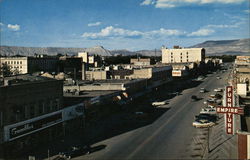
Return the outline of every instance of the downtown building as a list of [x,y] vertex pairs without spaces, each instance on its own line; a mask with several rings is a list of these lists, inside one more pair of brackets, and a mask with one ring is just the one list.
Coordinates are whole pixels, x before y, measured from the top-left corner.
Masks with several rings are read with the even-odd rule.
[[[65,106],[63,102],[63,81],[44,77],[25,74],[11,77],[5,77],[0,85],[0,158],[13,158],[10,156],[21,156],[23,152],[28,152],[32,150],[32,148],[47,144],[48,142],[65,135],[68,127],[71,128],[69,121],[78,117],[83,117],[83,103],[76,104],[71,106]],[[78,122],[78,128],[80,126]]]
[[57,67],[59,59],[56,57],[51,57],[43,55],[38,55],[35,57],[21,57],[23,56],[17,57],[0,57],[0,67],[4,66],[2,65],[7,65],[12,73],[15,75],[18,74],[23,74],[36,72],[40,71],[47,72],[55,72],[57,69]]
[[173,49],[169,49],[164,47],[162,47],[162,63],[187,63],[191,62],[200,63],[205,61],[205,49],[203,48],[182,48],[178,46],[174,46],[174,48]]

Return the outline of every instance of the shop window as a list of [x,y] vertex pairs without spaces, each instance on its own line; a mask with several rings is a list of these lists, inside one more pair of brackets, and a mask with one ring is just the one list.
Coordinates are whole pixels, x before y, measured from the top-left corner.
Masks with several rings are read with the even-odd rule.
[[3,126],[3,113],[4,112],[0,111],[0,126]]
[[39,101],[38,107],[38,111],[39,115],[43,113],[43,101]]
[[35,116],[35,109],[34,104],[31,104],[30,107],[30,116],[31,118]]

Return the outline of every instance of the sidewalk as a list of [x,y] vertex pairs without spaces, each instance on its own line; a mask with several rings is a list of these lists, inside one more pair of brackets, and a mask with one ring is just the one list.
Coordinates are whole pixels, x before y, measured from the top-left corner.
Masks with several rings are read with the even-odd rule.
[[215,126],[211,129],[209,142],[210,146],[209,148],[209,152],[206,152],[204,158],[207,159],[237,159],[238,157],[238,156],[237,135],[229,135],[225,133],[224,119],[224,115],[220,115],[220,120],[218,121],[218,125]]

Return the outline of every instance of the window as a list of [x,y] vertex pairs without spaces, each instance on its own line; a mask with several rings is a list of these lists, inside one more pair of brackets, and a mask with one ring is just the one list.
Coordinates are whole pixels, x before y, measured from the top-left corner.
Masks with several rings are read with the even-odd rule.
[[43,112],[43,101],[39,101],[38,108],[39,115],[40,114],[44,113]]
[[188,58],[187,61],[188,63]]
[[16,61],[14,61],[14,64],[16,64]]
[[22,61],[20,61],[20,64],[22,64]]
[[0,126],[3,126],[3,113],[4,112],[0,111]]
[[182,55],[182,53],[179,54]]
[[30,117],[34,117],[35,113],[34,104],[31,104],[30,107]]
[[172,55],[173,55],[172,51],[171,54]]
[[19,61],[17,61],[17,64],[19,64]]
[[179,61],[182,62],[182,60]]
[[188,51],[186,54],[188,55]]

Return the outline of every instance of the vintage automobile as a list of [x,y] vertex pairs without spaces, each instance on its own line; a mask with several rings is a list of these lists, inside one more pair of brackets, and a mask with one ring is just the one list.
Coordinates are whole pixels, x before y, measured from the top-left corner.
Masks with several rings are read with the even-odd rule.
[[215,125],[215,123],[208,120],[197,120],[193,122],[192,125],[197,128],[205,128],[210,127],[214,125]]

